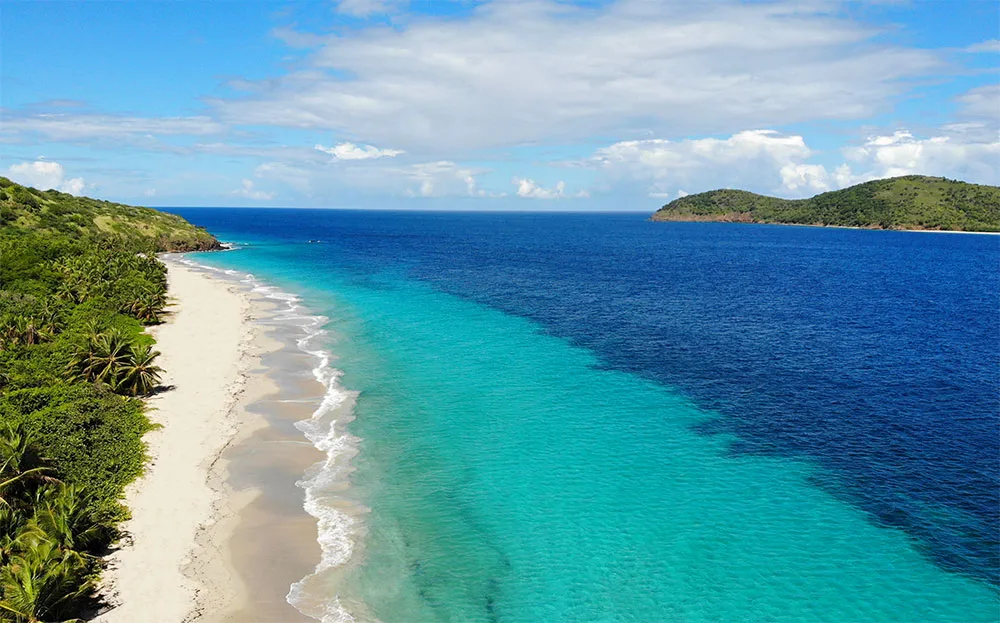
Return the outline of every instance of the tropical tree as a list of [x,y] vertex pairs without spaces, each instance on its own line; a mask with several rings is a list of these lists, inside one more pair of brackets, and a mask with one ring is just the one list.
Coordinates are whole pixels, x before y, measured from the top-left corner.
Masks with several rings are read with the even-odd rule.
[[14,501],[23,497],[33,484],[41,482],[51,482],[55,480],[51,475],[51,469],[41,454],[33,433],[23,424],[15,425],[4,423],[0,429],[0,506],[12,506]]
[[79,350],[71,361],[71,366],[75,367],[82,378],[89,381],[106,383],[113,388],[116,386],[120,372],[129,357],[131,344],[127,335],[115,330],[90,338],[84,348]]
[[151,349],[149,345],[140,345],[132,344],[129,349],[128,356],[120,372],[120,376],[116,385],[116,391],[130,395],[148,395],[160,382],[160,376],[163,370],[153,363],[160,353]]
[[87,561],[77,552],[61,548],[36,528],[27,528],[22,538],[21,547],[10,558],[0,571],[0,590],[3,596],[0,607],[7,619],[17,623],[41,623],[45,621],[79,621],[80,619],[69,619],[79,610],[82,603],[92,596],[94,588]]
[[96,554],[102,546],[113,538],[115,532],[110,523],[97,512],[92,495],[79,486],[60,483],[54,483],[39,487],[32,501],[35,515],[28,524],[39,529],[51,540],[63,548],[83,553]]
[[160,322],[160,316],[165,306],[165,300],[162,294],[146,293],[142,293],[126,304],[124,311],[130,314],[137,319],[145,324],[154,324]]
[[45,327],[40,325],[34,318],[19,315],[8,317],[0,327],[0,347],[5,348],[21,345],[32,345],[37,344],[50,336]]
[[69,364],[70,372],[82,380],[107,384],[117,393],[133,396],[148,395],[159,384],[162,369],[154,363],[160,353],[147,345],[138,344],[122,333],[115,331],[86,336],[79,344]]

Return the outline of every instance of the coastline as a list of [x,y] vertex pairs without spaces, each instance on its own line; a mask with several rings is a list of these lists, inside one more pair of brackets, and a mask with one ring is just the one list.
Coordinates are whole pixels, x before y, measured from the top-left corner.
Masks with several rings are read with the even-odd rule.
[[310,342],[324,334],[325,317],[309,315],[294,296],[258,282],[251,275],[197,264],[181,256],[165,255],[172,312],[165,323],[152,329],[166,371],[162,384],[170,389],[149,400],[149,418],[160,427],[145,436],[149,454],[145,474],[129,487],[125,498],[133,517],[122,526],[127,536],[109,559],[101,593],[110,606],[95,619],[100,623],[159,622],[241,623],[245,621],[310,622],[320,620],[353,621],[355,617],[326,592],[330,578],[343,572],[359,538],[362,522],[354,520],[366,510],[343,497],[356,441],[342,429],[351,420],[355,395],[339,386],[329,353]]
[[[285,600],[290,585],[312,571],[320,559],[315,520],[302,509],[302,490],[294,485],[321,455],[291,424],[310,415],[323,394],[315,382],[303,389],[300,408],[291,413],[284,431],[278,431],[257,405],[284,390],[271,376],[275,368],[262,363],[263,359],[288,350],[288,344],[274,335],[277,304],[257,295],[248,284],[166,256],[171,312],[164,324],[151,328],[164,370],[163,385],[169,389],[148,400],[148,415],[157,428],[146,435],[148,458],[145,473],[125,492],[131,518],[121,526],[127,536],[109,557],[101,592],[109,606],[95,620],[101,623],[276,620],[313,622]],[[262,457],[269,462],[270,486],[262,486],[246,473],[261,469]],[[267,499],[284,494],[280,522],[274,522],[274,509],[267,513]],[[300,351],[296,369],[309,375],[308,355]],[[282,473],[281,482],[274,482],[273,473]]]
[[753,225],[769,225],[814,228],[878,231],[932,233],[985,235],[1000,235],[1000,231],[947,230],[926,228],[915,229],[907,228],[892,228],[830,225],[814,223],[793,223],[747,220],[726,215],[718,217],[707,215],[686,215],[682,218],[671,218],[665,217],[655,218],[655,213],[646,220],[657,223],[711,223]]
[[213,520],[213,506],[218,495],[207,479],[223,449],[228,445],[240,426],[233,409],[246,381],[245,355],[254,336],[249,299],[237,289],[171,262],[168,266],[168,296],[173,308],[164,324],[151,328],[164,370],[163,385],[169,389],[148,400],[148,416],[158,428],[145,435],[148,457],[144,474],[127,489],[126,502],[132,516],[122,527],[128,539],[108,559],[103,594],[113,607],[96,619],[103,623],[139,621],[187,621],[200,585],[183,571],[192,558],[192,548],[200,528]]

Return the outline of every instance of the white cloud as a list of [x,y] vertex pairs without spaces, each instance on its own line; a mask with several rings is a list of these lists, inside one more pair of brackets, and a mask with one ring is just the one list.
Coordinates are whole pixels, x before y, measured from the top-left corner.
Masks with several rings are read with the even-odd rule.
[[392,28],[376,27],[324,36],[302,63],[287,74],[256,82],[256,90],[238,98],[211,100],[225,121],[323,130],[418,152],[514,145],[550,140],[569,140],[601,133],[625,136],[640,131],[682,136],[823,119],[858,119],[887,109],[892,99],[910,88],[903,79],[923,75],[942,65],[933,52],[877,43],[878,31],[860,23],[834,18],[823,3],[775,2],[739,4],[657,2],[625,0],[598,7],[580,7],[552,0],[482,3],[463,19],[422,18]]
[[765,186],[767,190],[793,191],[824,190],[826,186],[816,165],[809,165],[804,162],[813,154],[802,136],[781,134],[770,129],[739,132],[725,139],[707,138],[673,141],[658,139],[619,142],[597,150],[589,162],[613,182],[638,182],[648,184],[651,196],[669,196],[681,184],[703,190],[720,186],[757,187]]
[[511,181],[517,188],[517,195],[522,198],[545,199],[582,198],[589,197],[589,193],[584,190],[572,195],[567,195],[565,191],[566,186],[564,181],[558,181],[554,188],[545,188],[539,185],[533,179],[519,178],[515,178]]
[[793,192],[805,191],[822,192],[829,190],[829,174],[822,165],[808,164],[794,164],[790,163],[782,166],[779,171],[783,188]]
[[74,195],[80,195],[85,187],[85,184],[83,178],[78,177],[66,180],[61,184],[59,190]]
[[186,117],[148,118],[93,114],[41,114],[18,116],[5,111],[0,137],[15,138],[23,135],[36,136],[58,141],[120,140],[126,138],[135,138],[147,141],[158,135],[187,135],[200,136],[222,133],[226,127],[221,123],[206,116]]
[[[1000,141],[984,142],[963,142],[951,136],[933,136],[921,139],[904,130],[899,130],[890,135],[871,136],[860,146],[846,148],[842,151],[851,169],[839,168],[841,178],[839,182],[855,183],[872,179],[914,174],[945,176],[979,183],[1000,184]],[[854,170],[858,173],[848,173]]]
[[965,51],[973,53],[981,53],[1000,52],[1000,39],[992,39],[966,47]]
[[384,173],[396,174],[409,181],[418,184],[416,188],[408,188],[405,193],[409,196],[434,197],[461,195],[476,197],[497,196],[478,188],[476,177],[481,171],[461,166],[451,161],[439,161],[435,162],[417,164],[401,169],[389,169]]
[[405,153],[404,151],[393,149],[380,149],[370,145],[358,145],[348,142],[344,142],[331,147],[325,147],[319,144],[315,145],[316,150],[332,155],[336,160],[357,160],[376,159],[386,157],[394,157]]
[[277,193],[271,192],[266,192],[255,188],[254,182],[248,179],[243,179],[241,188],[235,190],[230,193],[231,195],[259,201],[275,199]]
[[85,187],[85,181],[80,177],[66,179],[63,166],[58,162],[43,160],[37,160],[33,162],[27,162],[11,165],[7,172],[9,178],[20,184],[37,188],[43,190],[54,189],[75,195],[79,195]]
[[841,150],[842,162],[829,166],[813,162],[817,156],[800,136],[785,136],[773,131],[756,130],[737,133],[726,139],[706,138],[673,142],[660,139],[620,142],[597,150],[587,164],[597,169],[611,187],[634,184],[645,185],[650,197],[669,198],[676,189],[678,197],[686,194],[680,187],[701,191],[724,187],[745,189],[788,196],[806,196],[874,179],[914,174],[952,177],[976,183],[1000,184],[1000,141],[980,138],[977,134],[938,134],[921,139],[906,130],[870,136],[861,143]]
[[259,178],[276,181],[288,186],[301,194],[308,196],[313,194],[314,181],[324,179],[318,169],[294,165],[278,161],[261,164],[255,168],[254,175]]

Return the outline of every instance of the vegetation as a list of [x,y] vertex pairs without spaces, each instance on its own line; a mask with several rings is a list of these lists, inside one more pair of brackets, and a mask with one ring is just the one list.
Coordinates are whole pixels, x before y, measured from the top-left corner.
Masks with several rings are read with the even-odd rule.
[[94,239],[112,237],[137,241],[141,240],[154,251],[187,251],[220,249],[218,241],[204,229],[192,225],[180,217],[148,208],[120,204],[84,197],[79,197],[53,190],[41,191],[19,185],[4,177],[0,177],[0,227],[9,232],[30,232],[49,235],[64,235]]
[[0,427],[0,621],[19,623],[74,620],[96,608],[95,587],[103,564],[101,556],[118,537],[117,524],[128,515],[120,500],[126,485],[141,473],[145,456],[142,435],[151,428],[140,398],[153,392],[161,380],[152,338],[143,331],[145,326],[159,322],[166,306],[166,272],[155,251],[217,247],[216,239],[178,218],[148,210],[22,187],[0,177]]
[[664,206],[651,217],[657,221],[719,221],[837,226],[884,229],[918,229],[976,231],[1000,231],[1000,188],[926,176],[907,176],[870,182],[800,200],[789,200],[759,195],[745,191],[724,189],[682,197]]

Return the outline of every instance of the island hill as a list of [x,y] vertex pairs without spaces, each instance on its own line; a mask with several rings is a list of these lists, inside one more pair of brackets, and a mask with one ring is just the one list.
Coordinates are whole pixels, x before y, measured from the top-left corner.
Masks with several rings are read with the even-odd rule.
[[700,221],[784,224],[904,230],[942,230],[988,232],[1000,232],[1000,188],[934,177],[912,175],[868,182],[840,190],[820,194],[808,199],[788,200],[739,190],[723,189],[686,196],[672,201],[653,214],[651,221]]
[[72,195],[54,190],[42,191],[17,184],[6,178],[0,176],[0,227],[6,234],[27,233],[91,240],[114,238],[159,251],[172,251],[177,252],[214,250],[222,248],[218,240],[204,229],[191,224],[179,216],[144,207],[138,207]]

